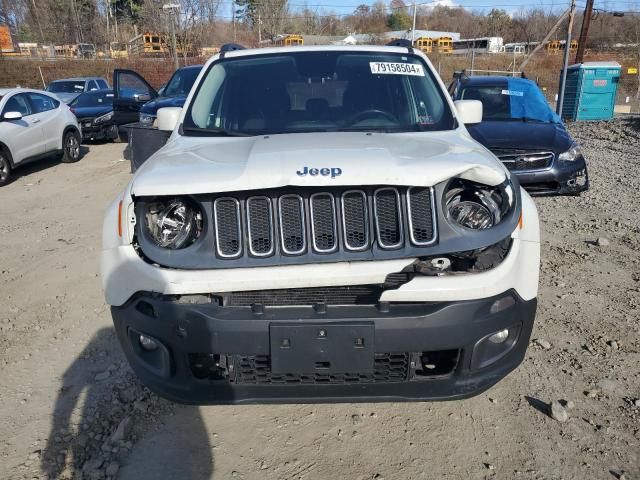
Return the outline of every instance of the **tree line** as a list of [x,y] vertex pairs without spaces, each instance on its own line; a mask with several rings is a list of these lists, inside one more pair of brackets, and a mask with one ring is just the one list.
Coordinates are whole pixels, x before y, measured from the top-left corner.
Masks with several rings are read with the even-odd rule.
[[[237,0],[232,5],[221,0],[0,0],[0,24],[9,26],[15,41],[48,44],[91,43],[101,46],[113,41],[126,42],[135,35],[144,31],[169,32],[173,21],[176,32],[195,46],[216,46],[229,41],[242,41],[251,45],[257,44],[258,38],[267,39],[283,33],[294,33],[306,35],[345,36],[352,33],[368,33],[374,36],[390,30],[409,30],[413,25],[413,9],[402,0],[381,1],[359,5],[350,14],[339,14],[334,11],[289,4],[288,0]],[[556,10],[551,11],[538,8],[526,8],[508,13],[502,9],[494,8],[487,11],[473,11],[465,8],[441,6],[429,7],[422,5],[416,9],[416,29],[459,32],[464,39],[499,35],[506,42],[536,42],[542,39],[563,12]],[[630,12],[622,16],[598,11],[592,22],[590,33],[590,46],[606,48],[616,43],[640,43],[640,18]],[[174,14],[162,8],[165,3],[179,4],[178,13]],[[581,22],[581,12],[574,23],[576,36]],[[557,39],[564,38],[564,29],[560,27]]]

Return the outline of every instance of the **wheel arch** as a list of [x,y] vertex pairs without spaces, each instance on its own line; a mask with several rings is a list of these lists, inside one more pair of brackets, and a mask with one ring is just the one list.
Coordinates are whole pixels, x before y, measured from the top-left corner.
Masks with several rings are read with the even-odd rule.
[[63,142],[64,138],[68,132],[73,131],[79,136],[79,140],[81,143],[82,137],[81,139],[81,134],[79,130],[76,126],[72,124],[69,124],[64,127],[62,134],[59,139],[60,144],[59,145],[59,150],[62,150],[64,147]]
[[6,154],[8,158],[11,168],[15,167],[12,155],[9,146],[5,143],[1,141],[0,142],[0,150]]

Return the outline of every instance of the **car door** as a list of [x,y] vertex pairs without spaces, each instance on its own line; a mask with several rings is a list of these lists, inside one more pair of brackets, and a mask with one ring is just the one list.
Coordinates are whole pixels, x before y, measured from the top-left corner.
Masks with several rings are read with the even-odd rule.
[[137,122],[142,105],[151,100],[157,97],[157,93],[144,78],[134,71],[122,69],[115,69],[113,75],[113,81],[114,99],[113,103],[114,111],[114,122],[118,125]]
[[[0,134],[0,138],[9,145],[11,151],[13,162],[16,165],[27,159],[44,153],[46,142],[42,133],[41,120],[38,114],[34,114],[30,101],[26,93],[17,93],[8,98],[2,110],[1,114],[3,119],[1,125]],[[16,120],[5,120],[4,115],[9,112],[19,112],[23,117]]]
[[43,136],[45,140],[44,152],[49,152],[58,149],[61,141],[60,137],[63,130],[61,123],[63,120],[59,110],[60,102],[57,100],[47,95],[30,91],[28,94],[34,114],[38,115]]

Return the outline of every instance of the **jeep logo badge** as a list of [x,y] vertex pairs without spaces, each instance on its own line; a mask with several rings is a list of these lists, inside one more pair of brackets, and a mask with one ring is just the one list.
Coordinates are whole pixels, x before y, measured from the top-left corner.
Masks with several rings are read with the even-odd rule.
[[310,168],[306,166],[301,170],[296,171],[297,175],[303,177],[308,175],[313,176],[321,175],[322,176],[329,176],[333,179],[342,174],[341,168],[336,167],[326,168],[328,167],[320,168]]

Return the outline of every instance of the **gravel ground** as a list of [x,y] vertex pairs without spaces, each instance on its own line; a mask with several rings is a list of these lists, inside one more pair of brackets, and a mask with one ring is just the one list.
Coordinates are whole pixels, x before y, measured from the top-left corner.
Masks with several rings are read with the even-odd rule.
[[592,183],[591,191],[579,198],[537,198],[543,229],[542,272],[538,314],[532,342],[523,365],[487,393],[465,401],[436,403],[189,407],[177,406],[156,397],[138,383],[120,353],[98,279],[101,222],[104,208],[129,179],[128,164],[120,161],[121,145],[95,145],[78,164],[66,165],[48,161],[22,170],[14,183],[0,190],[0,297],[3,301],[0,326],[0,478],[175,479],[237,478],[310,479],[518,478],[527,479],[640,479],[640,219],[637,206],[640,178],[636,175],[640,136],[640,120],[618,120],[614,122],[571,125],[572,133],[584,144]]

